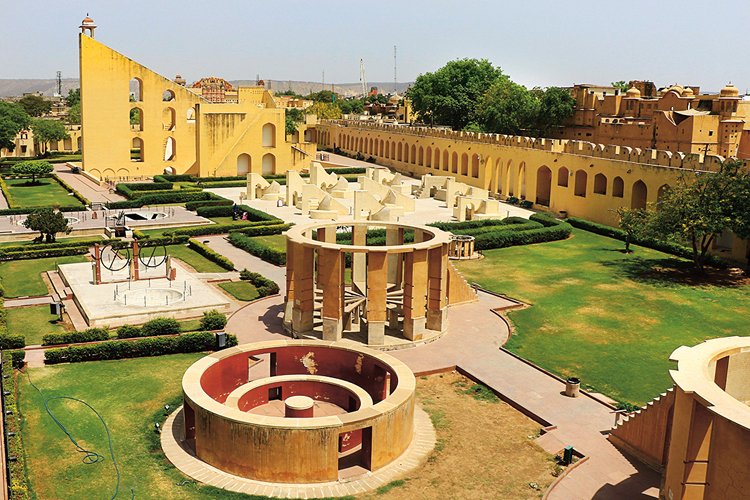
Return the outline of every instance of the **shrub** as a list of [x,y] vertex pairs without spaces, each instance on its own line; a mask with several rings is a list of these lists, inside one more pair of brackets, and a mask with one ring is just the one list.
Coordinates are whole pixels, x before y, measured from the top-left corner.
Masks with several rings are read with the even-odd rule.
[[227,322],[227,318],[226,315],[216,310],[211,310],[203,313],[203,316],[200,321],[200,325],[199,329],[202,331],[216,330],[220,330],[224,328]]
[[[28,207],[26,208],[16,208],[4,209],[0,210],[0,215],[17,215],[28,214],[40,207]],[[79,205],[75,205],[73,206],[61,206],[56,208],[62,212],[79,212],[84,209]]]
[[[16,460],[8,460],[7,469],[9,478],[10,498],[14,500],[26,500],[30,498],[25,457],[26,455],[21,437],[21,418],[6,418],[4,430],[6,434],[7,455],[16,457]],[[8,393],[3,396],[5,410],[9,410],[20,416],[16,395],[18,394],[17,379],[12,373],[13,367],[18,368],[19,361],[16,353],[20,351],[6,351],[2,358],[2,372],[5,379],[2,389]],[[13,353],[7,357],[8,352]],[[19,353],[25,354],[23,350]]]
[[[78,362],[155,356],[170,354],[196,352],[212,350],[216,348],[216,339],[214,334],[210,332],[197,332],[165,337],[144,338],[135,340],[112,340],[89,345],[50,349],[45,352],[45,363],[50,364],[69,362]],[[237,338],[233,335],[227,335],[227,347],[237,346]]]
[[40,258],[65,256],[86,254],[89,250],[87,246],[81,246],[77,247],[50,248],[52,249],[41,248],[30,250],[25,250],[7,251],[0,253],[0,260],[4,261],[9,260],[34,259]]
[[228,205],[230,206],[234,204],[231,200],[223,199],[218,200],[211,200],[188,202],[184,205],[187,210],[195,211],[198,208],[203,207]]
[[483,250],[530,244],[564,239],[568,237],[572,229],[570,225],[545,215],[536,214],[531,216],[531,220],[543,225],[544,227],[519,231],[505,231],[487,232],[475,235],[475,248],[478,250]]
[[106,340],[110,338],[108,330],[104,328],[89,328],[87,330],[54,334],[48,334],[43,336],[42,345],[54,345],[76,343],[88,342]]
[[519,203],[520,199],[514,196],[510,196],[504,201],[509,204],[516,205]]
[[242,280],[249,281],[256,289],[258,291],[259,297],[266,297],[266,296],[278,294],[280,290],[278,284],[258,273],[252,272],[244,268],[240,273],[240,279]]
[[[169,234],[191,236],[198,236],[224,234],[234,230],[256,226],[265,226],[269,225],[269,221],[261,221],[249,222],[250,221],[230,224],[215,224],[182,228],[174,230],[170,233],[166,232],[164,234]],[[277,220],[272,223],[280,223],[281,221]]]
[[198,179],[195,176],[187,174],[179,174],[175,175],[161,174],[153,177],[154,183],[177,182],[194,182]]
[[144,195],[132,200],[113,202],[108,203],[108,208],[113,209],[134,208],[138,208],[145,205],[156,205],[163,204],[182,203],[215,199],[215,196],[208,192],[195,190],[175,190],[171,191],[157,192]]
[[177,334],[181,331],[179,323],[175,318],[156,318],[145,323],[141,328],[142,332],[142,336],[147,336],[168,335]]
[[123,339],[126,338],[131,338],[140,337],[144,336],[141,328],[131,325],[123,325],[117,329],[117,338]]
[[[228,217],[233,215],[233,205],[221,205],[219,206],[215,206],[199,207],[196,211],[198,216],[209,218],[214,217]],[[279,221],[279,219],[265,212],[250,207],[246,205],[239,205],[238,209],[240,214],[243,212],[247,212],[248,216],[247,220],[252,221]]]
[[531,209],[533,206],[533,202],[532,202],[528,200],[524,200],[519,203],[519,205],[520,207],[526,209]]
[[190,240],[188,243],[188,247],[227,270],[232,271],[234,270],[234,263],[226,257],[218,253],[204,244],[194,240]]
[[266,245],[239,232],[233,232],[229,234],[229,240],[232,245],[275,265],[286,265],[286,253],[271,248]]
[[12,362],[13,368],[18,368],[18,369],[22,368],[25,364],[25,350],[19,349],[15,350],[4,351],[4,355],[10,355]]
[[262,225],[254,226],[231,230],[230,233],[234,232],[238,232],[250,237],[255,236],[259,236],[280,234],[288,230],[293,224],[274,224],[272,225]]
[[[10,334],[6,333],[0,336],[0,350],[19,349],[25,347],[25,338],[23,335],[15,334]],[[3,318],[3,324],[5,322]]]
[[212,188],[235,187],[244,187],[247,185],[247,181],[243,180],[237,180],[235,181],[223,181],[201,182],[200,185],[203,188]]
[[84,205],[91,205],[91,201],[85,197],[80,193],[74,189],[57,175],[52,175],[53,179],[59,183],[64,189],[70,193]]

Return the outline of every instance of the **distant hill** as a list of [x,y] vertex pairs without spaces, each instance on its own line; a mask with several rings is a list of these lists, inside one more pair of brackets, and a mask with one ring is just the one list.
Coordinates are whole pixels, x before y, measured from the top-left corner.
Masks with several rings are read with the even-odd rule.
[[[47,96],[52,96],[57,90],[57,83],[55,79],[0,79],[0,97],[7,97],[20,96],[25,93],[40,92]],[[323,88],[331,91],[331,83],[326,83],[324,88],[320,82],[265,80],[267,88],[278,92],[290,89],[299,94],[306,95],[310,93],[319,91]],[[361,85],[357,83],[343,83],[341,84],[333,84],[333,91],[346,96],[353,96],[361,93]],[[392,93],[394,84],[390,82],[368,82],[368,88],[377,86],[381,93]],[[62,79],[62,95],[67,95],[68,91],[79,87],[78,79]],[[246,86],[255,84],[255,80],[235,80],[229,82],[236,86]],[[400,95],[410,86],[412,82],[398,82],[397,90]]]

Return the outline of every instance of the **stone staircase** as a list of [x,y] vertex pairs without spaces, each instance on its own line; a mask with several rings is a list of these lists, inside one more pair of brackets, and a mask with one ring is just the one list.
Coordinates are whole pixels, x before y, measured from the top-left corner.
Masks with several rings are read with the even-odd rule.
[[656,471],[661,471],[665,461],[664,448],[669,427],[669,418],[675,399],[673,387],[648,403],[640,409],[626,415],[612,428],[608,438],[614,445],[633,455]]
[[49,280],[53,287],[54,293],[58,296],[60,300],[69,300],[73,298],[73,294],[71,289],[65,285],[62,279],[57,271],[47,271],[47,276]]
[[452,305],[470,302],[477,300],[477,292],[468,282],[465,278],[455,267],[452,262],[449,261],[448,266],[448,304]]

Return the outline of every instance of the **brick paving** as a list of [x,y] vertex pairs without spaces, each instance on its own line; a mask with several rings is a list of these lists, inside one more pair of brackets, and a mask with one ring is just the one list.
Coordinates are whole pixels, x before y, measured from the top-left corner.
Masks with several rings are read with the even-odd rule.
[[109,187],[100,185],[82,174],[74,174],[66,164],[55,164],[54,167],[55,174],[61,179],[86,198],[95,203],[104,203],[112,201],[122,201],[126,199],[118,194],[110,191]]

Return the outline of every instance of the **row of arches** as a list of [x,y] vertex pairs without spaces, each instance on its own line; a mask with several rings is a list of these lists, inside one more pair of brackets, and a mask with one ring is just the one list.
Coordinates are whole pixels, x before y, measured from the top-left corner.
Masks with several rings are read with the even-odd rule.
[[[252,172],[252,156],[246,153],[242,153],[237,157],[236,166],[237,175],[240,176],[245,175]],[[276,172],[276,159],[274,155],[270,153],[265,153],[261,159],[261,175],[274,175]]]
[[[131,142],[130,157],[131,161],[137,162],[141,162],[145,161],[145,142],[143,138],[139,137],[133,137]],[[177,149],[176,141],[172,136],[165,138],[164,147],[163,161],[172,161],[176,159]]]
[[[135,132],[140,132],[144,130],[145,123],[144,118],[144,113],[141,107],[131,107],[129,117],[131,130]],[[165,107],[162,111],[162,128],[167,131],[174,131],[177,125],[176,112],[175,108],[171,107]],[[186,110],[186,124],[195,124],[195,109],[191,107]]]
[[[143,82],[141,78],[137,77],[132,77],[129,82],[129,102],[142,102],[144,99]],[[162,93],[162,102],[170,102],[175,100],[176,96],[174,91],[170,89],[165,89]]]

